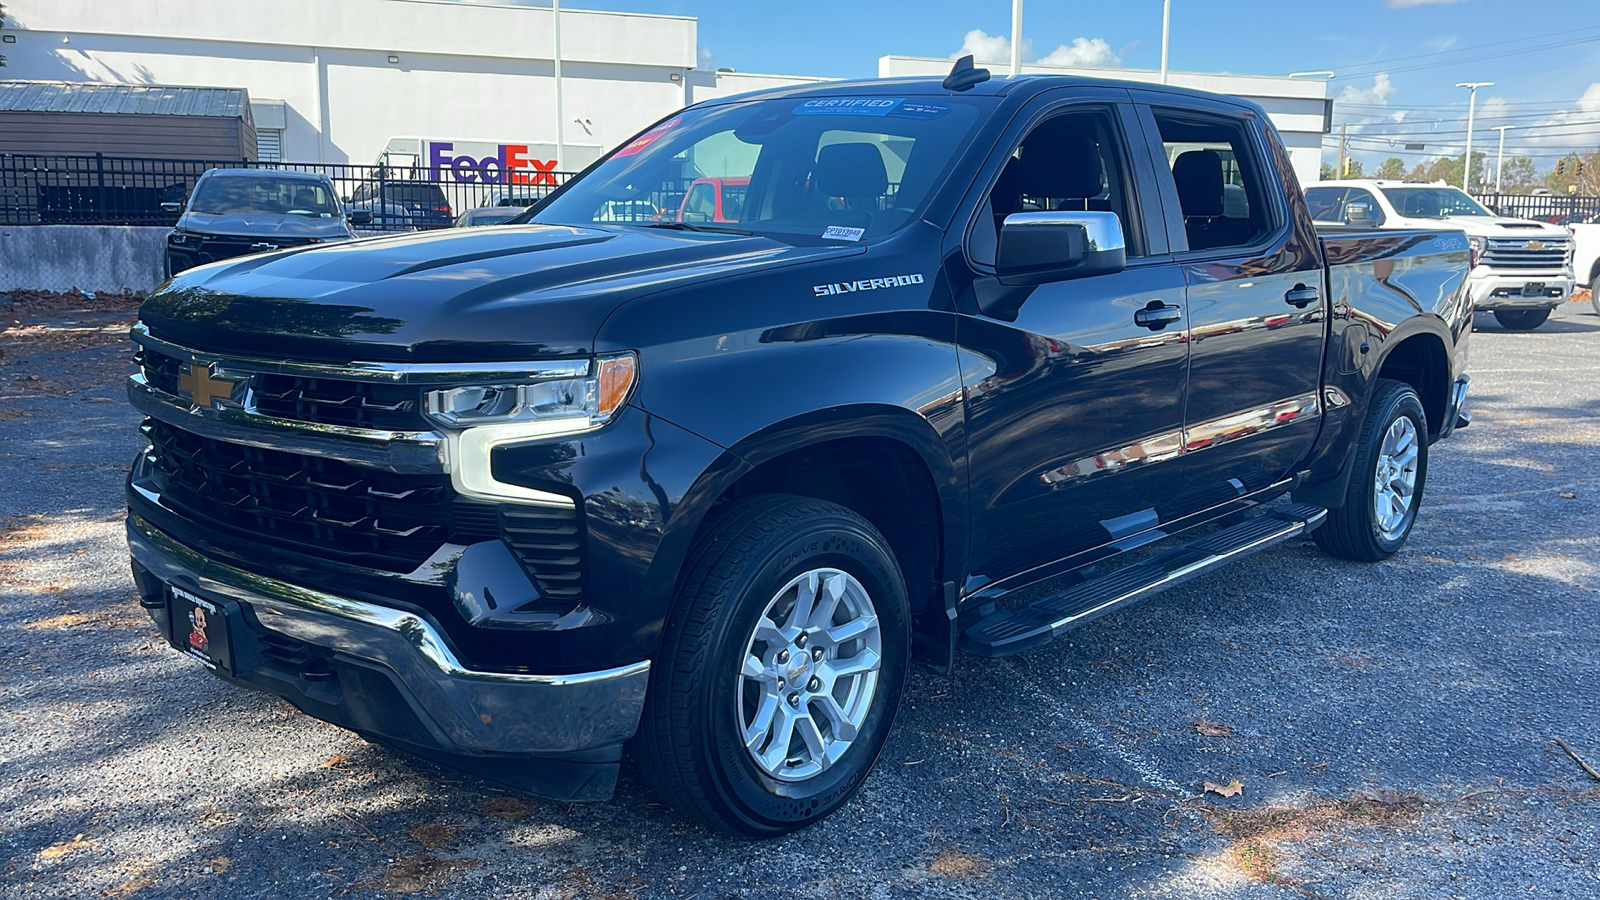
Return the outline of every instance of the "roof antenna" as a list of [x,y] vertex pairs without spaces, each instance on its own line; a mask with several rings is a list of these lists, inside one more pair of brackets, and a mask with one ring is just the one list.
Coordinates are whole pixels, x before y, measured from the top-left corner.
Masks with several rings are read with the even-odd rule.
[[969,54],[962,57],[955,62],[950,73],[942,82],[942,87],[948,90],[960,92],[969,90],[976,85],[990,80],[991,74],[989,70],[975,67],[973,55]]

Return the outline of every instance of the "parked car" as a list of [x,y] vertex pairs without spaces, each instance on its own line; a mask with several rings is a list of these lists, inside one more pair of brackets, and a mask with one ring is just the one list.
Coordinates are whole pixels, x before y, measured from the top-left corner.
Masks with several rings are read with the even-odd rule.
[[1469,289],[1475,309],[1492,311],[1497,321],[1508,330],[1532,330],[1545,322],[1552,310],[1571,297],[1575,284],[1571,265],[1571,237],[1565,227],[1528,220],[1496,216],[1460,189],[1441,184],[1417,184],[1378,180],[1322,181],[1304,192],[1318,224],[1399,229],[1437,225],[1460,228],[1469,236],[1475,254]]
[[248,254],[354,238],[351,226],[368,221],[360,210],[342,210],[329,178],[322,174],[240,168],[208,170],[198,179],[186,202],[171,201],[160,203],[163,211],[182,214],[166,237],[163,261],[164,274],[168,278],[195,266]]
[[543,187],[541,188],[533,188],[528,191],[514,194],[499,194],[492,198],[490,206],[526,208],[534,205],[552,192],[554,188]]
[[1569,227],[1573,235],[1573,249],[1572,264],[1573,270],[1580,282],[1587,285],[1589,289],[1591,302],[1597,314],[1600,314],[1600,216],[1588,223],[1578,223]]
[[746,193],[750,179],[746,177],[736,178],[711,177],[696,179],[685,194],[676,215],[676,221],[730,223],[737,223],[741,214]]
[[503,224],[522,213],[524,208],[505,206],[497,206],[474,209],[467,211],[457,218],[455,222],[455,227],[472,227]]
[[404,205],[397,202],[381,202],[374,199],[356,203],[351,203],[349,208],[366,210],[371,218],[366,224],[354,227],[357,233],[364,236],[403,233],[419,230],[411,210]]
[[642,198],[626,200],[609,200],[604,202],[595,216],[595,221],[614,223],[648,223],[660,221],[662,212],[651,200]]
[[453,221],[451,208],[443,190],[438,183],[426,181],[386,180],[362,182],[349,198],[352,203],[359,205],[378,200],[388,203],[399,203],[409,212],[416,227],[421,229],[450,227]]
[[[1435,445],[1465,422],[1469,241],[1455,226],[1317,234],[1270,119],[1255,103],[1178,88],[1051,75],[990,81],[965,58],[948,79],[824,83],[711,100],[675,114],[614,152],[510,230],[460,229],[182,275],[144,302],[134,332],[143,365],[128,387],[149,439],[130,472],[128,534],[141,601],[169,642],[228,681],[278,694],[313,715],[565,802],[609,797],[627,744],[645,781],[677,808],[735,833],[771,837],[819,820],[850,800],[882,751],[914,660],[947,673],[961,650],[980,659],[1018,653],[1175,583],[1308,532],[1331,554],[1374,562],[1396,553],[1413,529]],[[683,160],[727,160],[737,146],[751,181],[738,226],[618,217],[681,184]]]

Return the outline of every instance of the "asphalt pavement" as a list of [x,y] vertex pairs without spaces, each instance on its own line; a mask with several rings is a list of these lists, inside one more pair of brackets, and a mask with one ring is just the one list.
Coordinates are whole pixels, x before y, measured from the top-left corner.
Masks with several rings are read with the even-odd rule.
[[110,298],[66,304],[14,297],[0,304],[0,897],[497,897],[552,898],[691,897],[1590,898],[1600,895],[1600,780],[1583,769],[1600,766],[1600,319],[1587,304],[1568,304],[1534,333],[1507,333],[1484,315],[1472,340],[1473,426],[1434,448],[1426,497],[1410,543],[1395,560],[1371,566],[1326,558],[1307,540],[1272,549],[1004,662],[965,659],[950,678],[915,669],[893,736],[866,787],[834,818],[783,839],[756,844],[715,835],[655,800],[626,768],[615,800],[591,805],[547,804],[364,741],[270,697],[228,686],[164,645],[135,602],[123,539],[122,479],[141,442],[122,391],[131,308]]

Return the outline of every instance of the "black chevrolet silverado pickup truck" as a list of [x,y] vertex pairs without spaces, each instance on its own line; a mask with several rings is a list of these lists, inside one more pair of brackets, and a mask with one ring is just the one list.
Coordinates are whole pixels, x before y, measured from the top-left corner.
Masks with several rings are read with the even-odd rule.
[[[959,653],[1002,657],[1230,560],[1308,532],[1337,556],[1380,561],[1405,542],[1423,494],[1430,445],[1465,422],[1468,242],[1459,231],[1315,231],[1284,147],[1260,108],[1235,99],[1148,85],[1056,76],[995,79],[961,64],[950,78],[819,84],[697,104],[643,131],[506,227],[388,237],[258,255],[183,271],[146,301],[133,334],[141,367],[128,386],[148,441],[128,480],[128,534],[141,601],[170,642],[230,682],[267,691],[365,736],[566,801],[609,797],[626,746],[649,784],[676,806],[739,834],[776,835],[828,816],[858,789],[884,744],[912,663],[946,671]],[[665,207],[697,178],[748,179],[737,221],[616,221],[616,208]]]

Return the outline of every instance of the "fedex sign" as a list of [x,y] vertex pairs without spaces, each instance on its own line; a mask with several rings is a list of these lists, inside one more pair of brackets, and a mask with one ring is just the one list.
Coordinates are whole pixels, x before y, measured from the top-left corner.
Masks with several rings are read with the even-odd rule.
[[443,180],[446,171],[452,176],[451,180],[468,183],[538,185],[556,185],[555,171],[557,159],[542,160],[529,157],[529,145],[485,144],[476,145],[490,151],[480,156],[473,154],[483,152],[465,145],[458,154],[455,142],[429,141],[427,158],[432,180]]

